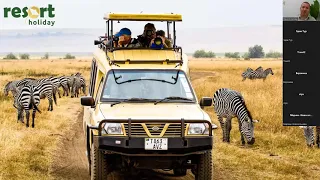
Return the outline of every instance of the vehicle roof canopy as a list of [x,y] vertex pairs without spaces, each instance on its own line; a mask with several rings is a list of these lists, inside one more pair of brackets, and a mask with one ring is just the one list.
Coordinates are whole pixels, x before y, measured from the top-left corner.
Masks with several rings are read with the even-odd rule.
[[182,21],[182,15],[178,14],[133,14],[115,13],[108,13],[110,14],[106,14],[104,17],[105,20],[111,20],[128,21]]

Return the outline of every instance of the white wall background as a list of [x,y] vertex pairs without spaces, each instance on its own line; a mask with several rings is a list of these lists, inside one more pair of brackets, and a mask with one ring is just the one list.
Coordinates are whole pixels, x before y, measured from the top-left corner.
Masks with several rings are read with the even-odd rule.
[[283,6],[283,17],[297,17],[300,13],[300,7],[303,1],[304,2],[309,2],[311,5],[313,2],[313,0],[282,0],[285,2]]

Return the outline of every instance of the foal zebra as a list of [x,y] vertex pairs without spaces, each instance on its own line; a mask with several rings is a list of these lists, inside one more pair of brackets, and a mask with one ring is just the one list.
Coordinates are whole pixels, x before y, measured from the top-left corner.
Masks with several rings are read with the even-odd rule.
[[17,110],[18,115],[17,122],[20,120],[23,124],[24,122],[24,114],[23,110],[25,111],[26,115],[26,121],[27,119],[26,127],[29,127],[29,118],[30,114],[29,110],[32,109],[33,109],[32,116],[32,128],[34,128],[34,124],[35,114],[37,110],[40,114],[41,112],[38,108],[38,107],[40,103],[40,90],[34,86],[32,85],[27,85],[18,90],[17,94],[14,95],[14,103],[13,105]]
[[316,130],[316,136],[314,136],[314,127],[312,126],[298,126],[304,130],[304,136],[306,140],[307,146],[312,147],[314,145],[315,145],[314,139],[316,138],[316,143],[319,149],[320,147],[320,126],[315,126]]
[[[242,146],[245,142],[244,136],[246,139],[248,144],[254,144],[255,140],[254,133],[254,127],[253,123],[258,122],[258,120],[253,120],[251,115],[249,111],[246,106],[245,102],[241,94],[234,90],[226,88],[221,88],[216,91],[213,96],[214,111],[217,115],[219,121],[223,132],[223,142],[230,142],[230,132],[232,127],[231,122],[232,118],[237,117],[239,124],[239,131],[240,131]],[[222,120],[226,117],[226,121]]]
[[[57,105],[55,89],[53,84],[49,79],[45,78],[43,79],[33,80],[26,82],[23,83],[21,82],[18,83],[17,86],[26,86],[31,85],[35,86],[35,88],[39,89],[40,93],[40,98],[44,98],[45,97],[48,99],[49,103],[48,111],[53,111],[53,101],[54,99],[55,104]],[[52,99],[53,96],[53,100]]]

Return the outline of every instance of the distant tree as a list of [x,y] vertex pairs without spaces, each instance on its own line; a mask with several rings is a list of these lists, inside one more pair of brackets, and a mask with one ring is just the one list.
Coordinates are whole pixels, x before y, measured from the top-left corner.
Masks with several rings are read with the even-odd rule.
[[209,58],[215,58],[216,56],[214,52],[210,51],[206,53],[206,57]]
[[26,53],[21,54],[19,55],[20,57],[20,59],[29,59],[30,55]]
[[270,51],[266,54],[266,58],[278,58],[282,57],[282,53],[274,51]]
[[225,53],[225,57],[230,58],[240,58],[240,53],[238,52],[232,52],[234,53],[230,52],[226,52],[228,53]]
[[12,53],[10,53],[6,55],[3,59],[19,59]]
[[263,47],[260,45],[256,45],[252,47],[249,47],[248,54],[249,58],[263,58],[265,54],[263,50]]
[[216,56],[214,52],[210,51],[206,52],[205,50],[197,50],[193,55],[193,57],[198,58],[215,58]]
[[75,56],[73,56],[69,53],[67,53],[64,58],[65,59],[75,59]]
[[43,59],[49,59],[49,54],[48,53],[44,53],[46,54],[42,57],[40,58]]

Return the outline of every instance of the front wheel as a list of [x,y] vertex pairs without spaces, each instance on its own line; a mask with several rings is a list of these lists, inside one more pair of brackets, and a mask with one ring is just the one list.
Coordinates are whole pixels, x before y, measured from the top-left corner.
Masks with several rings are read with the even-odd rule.
[[200,155],[199,158],[197,165],[196,172],[196,180],[212,180],[213,178],[213,165],[212,154],[212,150],[210,150],[205,153]]
[[107,162],[106,155],[102,152],[93,144],[92,143],[91,152],[91,173],[90,171],[91,176],[91,180],[98,180],[105,179],[107,180],[108,172],[108,166]]

